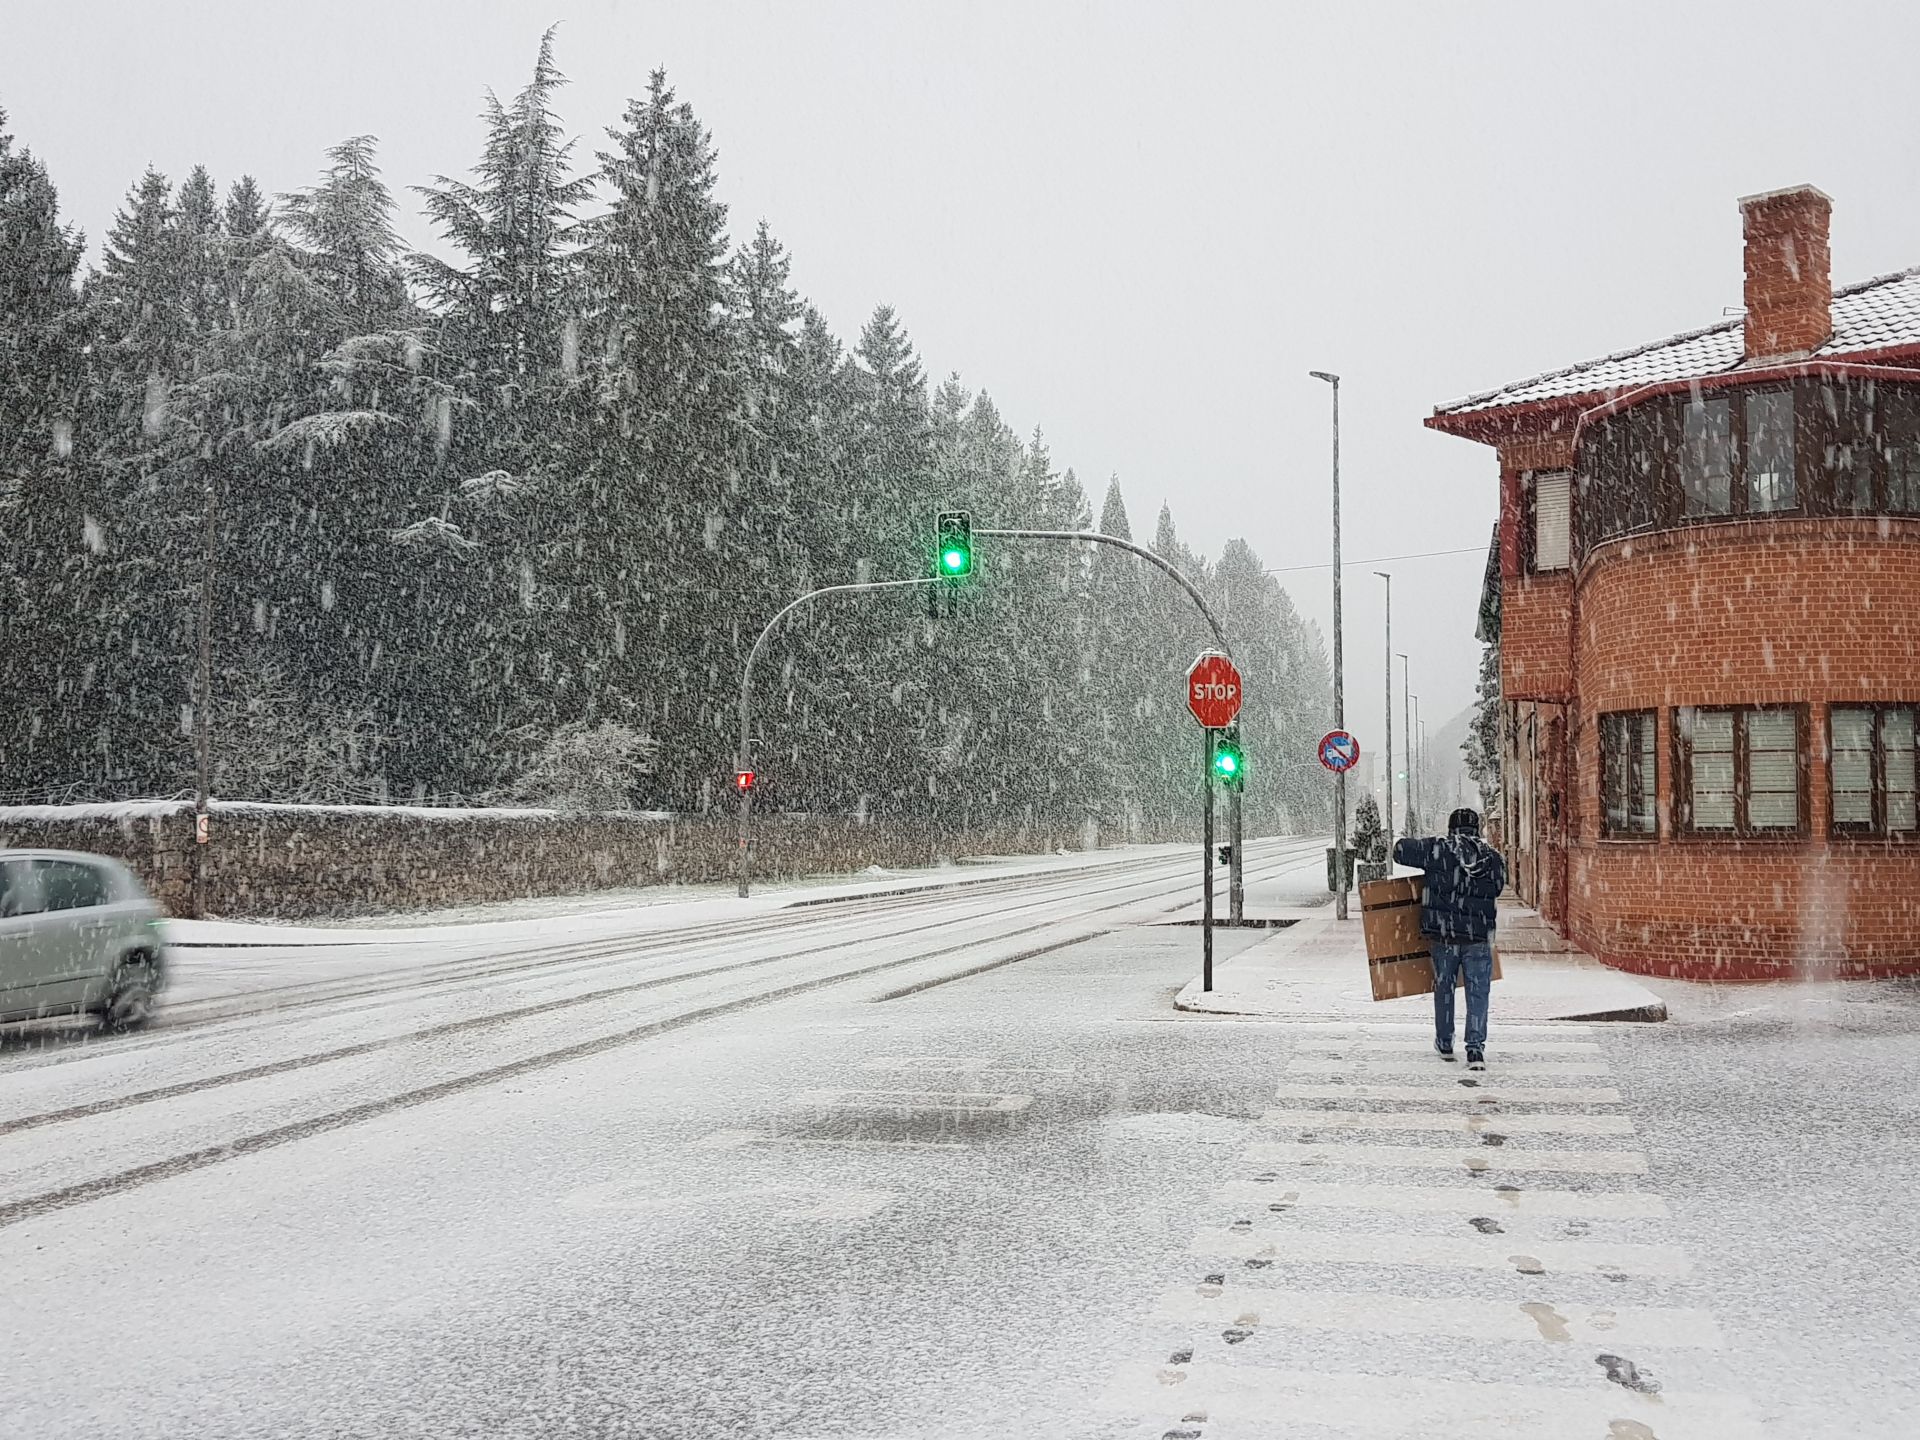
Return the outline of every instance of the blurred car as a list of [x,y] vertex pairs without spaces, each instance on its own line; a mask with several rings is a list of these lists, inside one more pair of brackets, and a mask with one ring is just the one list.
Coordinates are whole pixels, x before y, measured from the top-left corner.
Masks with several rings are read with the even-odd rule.
[[47,850],[0,850],[0,1023],[75,1013],[96,1013],[110,1030],[128,1030],[145,1023],[167,978],[161,912],[128,867],[112,859],[83,853]]

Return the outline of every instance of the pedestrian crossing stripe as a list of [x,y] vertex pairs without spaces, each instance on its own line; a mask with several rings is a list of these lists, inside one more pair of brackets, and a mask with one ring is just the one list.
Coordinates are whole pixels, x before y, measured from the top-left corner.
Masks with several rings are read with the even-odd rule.
[[1661,1196],[1635,1191],[1592,1192],[1501,1187],[1486,1189],[1471,1186],[1429,1187],[1401,1185],[1349,1185],[1294,1182],[1290,1177],[1283,1181],[1231,1181],[1216,1192],[1216,1201],[1294,1208],[1323,1208],[1369,1210],[1406,1214],[1450,1214],[1497,1217],[1507,1215],[1617,1219],[1667,1219],[1669,1210]]
[[[1423,1075],[1446,1081],[1457,1081],[1460,1072],[1441,1069],[1446,1063],[1433,1053],[1424,1062],[1337,1056],[1305,1056],[1292,1060],[1287,1067],[1290,1074],[1350,1074],[1359,1077],[1378,1075]],[[1490,1063],[1489,1075],[1519,1075],[1531,1078],[1568,1077],[1602,1077],[1612,1073],[1605,1061],[1517,1060],[1500,1059]]]
[[1347,1084],[1282,1083],[1275,1088],[1275,1099],[1355,1099],[1405,1101],[1448,1102],[1466,1106],[1487,1102],[1591,1104],[1619,1104],[1622,1098],[1617,1090],[1606,1088],[1546,1087],[1507,1086],[1489,1082],[1455,1081],[1447,1084],[1447,1077],[1438,1077],[1434,1085],[1353,1083]]
[[1243,1285],[1204,1284],[1162,1294],[1153,1312],[1159,1320],[1248,1329],[1263,1326],[1343,1333],[1406,1336],[1431,1335],[1532,1343],[1721,1349],[1724,1339],[1711,1315],[1692,1308],[1621,1307],[1449,1297],[1444,1299],[1383,1294],[1296,1290]]
[[[1435,1031],[1432,1022],[1359,1021],[1328,1019],[1292,1023],[1289,1028],[1298,1033],[1303,1044],[1311,1038],[1341,1035],[1356,1038],[1422,1037],[1430,1045]],[[1496,1028],[1497,1044],[1505,1046],[1515,1039],[1555,1039],[1588,1037],[1596,1033],[1593,1025],[1574,1022],[1510,1023],[1501,1022]]]
[[1532,1134],[1626,1136],[1636,1133],[1631,1120],[1624,1115],[1544,1114],[1451,1114],[1436,1112],[1357,1111],[1271,1108],[1262,1113],[1260,1124],[1275,1128],[1292,1127],[1320,1131],[1344,1129],[1349,1130],[1457,1133],[1474,1136]]
[[987,1113],[1012,1114],[1028,1108],[1032,1101],[1032,1095],[979,1092],[951,1092],[895,1090],[817,1089],[797,1092],[793,1099],[796,1104],[815,1108],[907,1113],[945,1113],[970,1115]]
[[1352,1143],[1305,1143],[1297,1142],[1258,1142],[1247,1147],[1246,1158],[1254,1162],[1295,1167],[1354,1166],[1388,1168],[1442,1169],[1480,1173],[1496,1171],[1520,1173],[1535,1172],[1623,1175],[1645,1174],[1649,1166],[1643,1153],[1613,1150],[1536,1150],[1480,1146],[1470,1148]]
[[[1440,1435],[1470,1435],[1482,1440],[1504,1437],[1593,1437],[1597,1440],[1760,1440],[1761,1431],[1746,1399],[1733,1395],[1676,1392],[1638,1393],[1600,1378],[1581,1386],[1553,1386],[1375,1374],[1305,1372],[1248,1365],[1201,1362],[1179,1367],[1133,1367],[1117,1377],[1101,1397],[1106,1408],[1173,1419],[1204,1412],[1208,1426],[1245,1427],[1266,1434],[1320,1429],[1370,1440],[1409,1440]],[[1285,1416],[1283,1430],[1275,1430],[1275,1417]]]
[[[1362,1052],[1409,1053],[1434,1053],[1431,1032],[1421,1037],[1391,1038],[1353,1038],[1338,1036],[1309,1036],[1296,1039],[1295,1048],[1305,1051],[1334,1051],[1353,1054]],[[1588,1041],[1536,1040],[1514,1040],[1502,1026],[1495,1049],[1497,1054],[1517,1053],[1555,1055],[1598,1055],[1603,1053],[1601,1045]]]
[[1631,1275],[1676,1277],[1691,1274],[1690,1260],[1679,1247],[1642,1243],[1582,1241],[1544,1241],[1505,1235],[1422,1235],[1310,1230],[1270,1227],[1235,1229],[1212,1227],[1200,1229],[1191,1246],[1192,1255],[1301,1264],[1352,1264],[1496,1271],[1534,1275]]

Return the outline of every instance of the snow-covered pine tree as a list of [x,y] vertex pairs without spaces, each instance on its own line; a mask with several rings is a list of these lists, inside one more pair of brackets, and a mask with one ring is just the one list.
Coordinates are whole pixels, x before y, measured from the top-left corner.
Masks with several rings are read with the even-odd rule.
[[400,263],[403,248],[394,223],[394,201],[375,161],[376,137],[364,135],[349,138],[326,151],[330,164],[317,185],[280,196],[282,223],[301,253],[304,266],[319,280],[338,308],[344,333],[354,335],[385,331],[410,310]]
[[1381,863],[1387,859],[1387,838],[1379,805],[1370,794],[1362,794],[1354,809],[1350,843],[1361,863]]
[[592,427],[583,427],[568,455],[577,527],[548,553],[553,583],[563,592],[566,623],[554,646],[562,672],[559,703],[582,714],[623,717],[660,741],[662,758],[654,779],[657,803],[698,810],[710,802],[714,779],[730,768],[732,702],[743,647],[736,641],[728,559],[738,521],[730,468],[734,365],[727,320],[726,207],[716,199],[715,157],[709,134],[656,70],[645,96],[631,100],[600,159],[599,179],[613,200],[609,211],[586,227],[583,259],[587,301],[586,377],[598,406]]
[[68,610],[75,567],[84,564],[85,515],[78,505],[71,452],[81,364],[75,281],[83,246],[82,236],[60,221],[57,191],[40,161],[28,150],[15,148],[0,109],[0,530],[10,542],[0,548],[0,652],[9,658],[0,673],[0,787],[34,796],[56,790],[74,773],[59,691],[66,678],[59,663],[70,642]]
[[201,345],[218,329],[233,322],[228,300],[227,243],[222,212],[213,180],[204,166],[195,166],[179,191],[176,223],[173,233],[180,288],[177,300],[184,323],[184,342],[190,349]]
[[[461,688],[475,728],[467,744],[495,753],[537,744],[577,715],[574,696],[559,704],[550,670],[536,661],[558,612],[544,578],[544,545],[571,540],[584,517],[573,512],[566,494],[570,443],[589,402],[578,380],[582,294],[577,212],[591,194],[592,177],[573,173],[571,151],[553,104],[566,80],[554,61],[552,29],[541,40],[530,80],[506,105],[489,90],[482,112],[486,135],[470,181],[440,177],[420,190],[427,215],[457,258],[453,263],[417,252],[407,264],[435,318],[433,370],[457,392],[458,417],[439,465],[443,491],[410,524],[440,519],[471,543],[454,582],[468,590],[469,656],[448,671],[446,683]],[[510,768],[518,759],[497,753],[498,763]]]
[[300,574],[326,577],[306,613],[324,640],[311,653],[318,701],[346,713],[371,692],[379,697],[378,726],[395,738],[385,757],[387,790],[398,799],[458,795],[482,784],[490,761],[476,743],[475,692],[467,677],[478,652],[471,639],[483,601],[467,564],[472,544],[444,512],[454,481],[448,466],[454,434],[471,407],[454,378],[443,375],[422,315],[406,296],[392,198],[375,162],[372,137],[360,136],[332,148],[318,185],[282,197],[282,222],[298,269],[326,307],[325,349],[311,355],[301,373],[307,401],[261,444],[283,464],[308,520],[299,537],[307,558]]
[[[1092,620],[1092,670],[1086,681],[1091,692],[1093,750],[1088,771],[1101,801],[1103,830],[1109,839],[1144,839],[1142,725],[1155,713],[1178,703],[1178,696],[1157,696],[1152,693],[1165,666],[1144,651],[1139,627],[1145,598],[1163,579],[1142,562],[1113,547],[1095,547],[1090,560],[1090,604]],[[1132,532],[1117,474],[1109,479],[1097,527],[1100,532],[1131,541]]]
[[81,317],[87,343],[87,367],[76,409],[67,496],[81,523],[62,537],[67,618],[60,648],[62,718],[71,780],[92,796],[174,794],[190,771],[190,619],[198,569],[166,564],[164,557],[188,552],[200,513],[193,464],[197,449],[191,428],[177,423],[175,388],[193,369],[192,340],[196,314],[204,314],[194,247],[183,243],[179,210],[168,179],[150,168],[130,191],[107,236],[101,267],[83,284]]
[[1488,812],[1499,813],[1502,795],[1502,712],[1499,644],[1497,638],[1484,645],[1476,685],[1476,703],[1460,748],[1468,774],[1478,788],[1481,806]]

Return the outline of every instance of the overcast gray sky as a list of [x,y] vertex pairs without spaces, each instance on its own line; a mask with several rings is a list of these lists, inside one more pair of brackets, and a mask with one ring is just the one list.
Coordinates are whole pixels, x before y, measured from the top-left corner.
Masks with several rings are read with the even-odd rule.
[[[896,305],[932,371],[988,388],[1016,429],[1044,425],[1057,463],[1076,468],[1097,507],[1109,472],[1119,473],[1137,532],[1170,500],[1185,538],[1209,551],[1243,533],[1272,567],[1324,565],[1329,558],[1328,395],[1309,368],[1343,374],[1346,553],[1351,561],[1484,545],[1496,503],[1492,452],[1421,428],[1435,402],[1713,320],[1741,300],[1738,196],[1807,180],[1833,195],[1836,282],[1920,264],[1913,58],[1920,50],[1920,7],[1895,3],[1332,4],[633,3],[629,0],[341,0],[296,6],[263,0],[0,0],[0,96],[15,135],[49,162],[67,213],[97,242],[129,185],[148,162],[176,178],[203,162],[222,184],[249,171],[271,192],[309,183],[331,142],[373,132],[394,189],[465,171],[477,153],[482,89],[512,93],[528,75],[541,29],[558,19],[564,117],[588,152],[658,65],[715,134],[736,239],[764,216],[793,253],[795,282],[849,338],[877,301]],[[1409,651],[1430,730],[1470,701],[1478,654],[1471,637],[1481,553],[1349,566],[1346,617],[1349,726],[1371,747],[1381,732],[1381,567],[1395,571],[1395,649]],[[1330,624],[1330,573],[1322,567],[1282,575],[1304,613]],[[407,238],[431,243],[408,199]]]

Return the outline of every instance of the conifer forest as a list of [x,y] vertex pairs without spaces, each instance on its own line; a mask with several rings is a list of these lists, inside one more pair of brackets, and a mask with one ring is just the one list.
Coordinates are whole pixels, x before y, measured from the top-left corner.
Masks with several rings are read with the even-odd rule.
[[[196,784],[198,722],[206,720],[212,794],[227,799],[701,811],[728,802],[742,663],[762,624],[813,586],[930,574],[935,512],[964,508],[978,526],[1085,529],[1144,539],[1198,583],[1224,621],[1246,684],[1249,833],[1323,824],[1328,788],[1311,750],[1331,711],[1325,645],[1244,540],[1204,557],[1182,542],[1169,506],[1141,525],[1115,477],[1089,491],[1031,417],[1003,415],[978,378],[947,374],[915,348],[908,317],[878,303],[856,336],[837,335],[799,291],[774,219],[743,223],[723,203],[716,140],[659,71],[610,126],[569,124],[550,34],[510,100],[483,91],[473,150],[415,187],[384,179],[374,136],[342,138],[305,176],[215,176],[192,164],[138,174],[97,246],[61,216],[57,179],[0,123],[0,798],[15,803],[186,796]],[[1172,836],[1197,823],[1202,739],[1184,704],[1182,675],[1211,638],[1187,597],[1144,563],[1104,546],[980,540],[975,574],[949,604],[916,589],[824,598],[796,612],[760,659],[754,731],[762,806],[802,812],[911,817],[962,827],[975,815],[1098,827],[1109,838]],[[433,254],[411,252],[395,221],[412,205],[440,238]],[[211,701],[198,716],[203,626]],[[1139,478],[1177,502],[1181,476]]]

